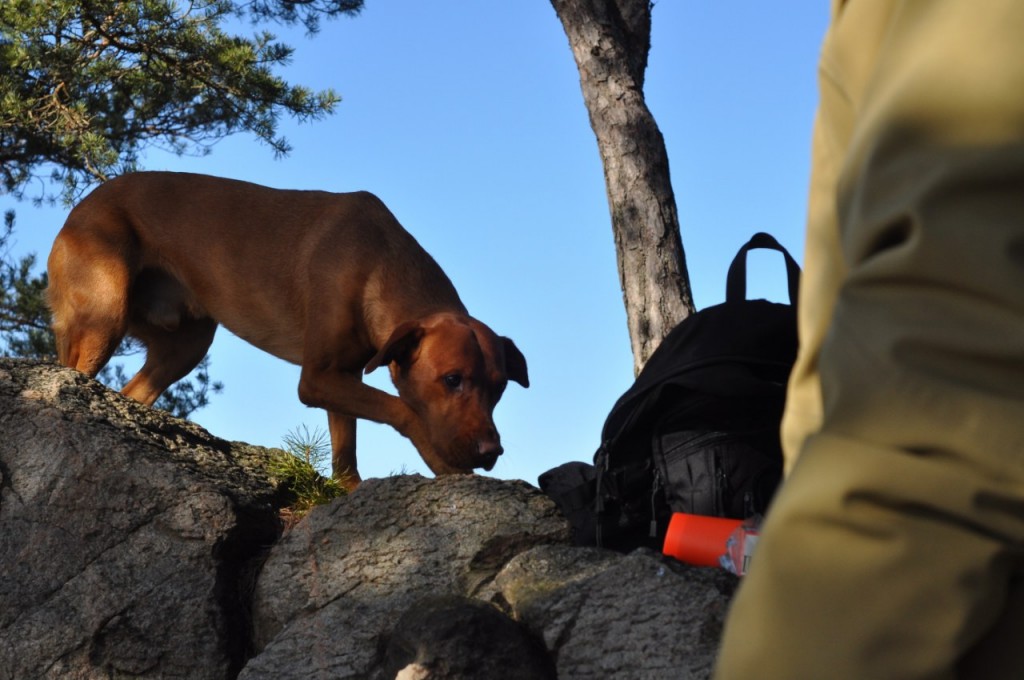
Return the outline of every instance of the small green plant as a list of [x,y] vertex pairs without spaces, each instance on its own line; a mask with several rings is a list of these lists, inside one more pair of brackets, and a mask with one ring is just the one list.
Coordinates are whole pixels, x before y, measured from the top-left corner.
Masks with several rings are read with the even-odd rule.
[[285,450],[275,454],[267,467],[272,475],[282,480],[283,484],[295,497],[294,503],[280,512],[286,525],[291,526],[311,511],[316,506],[325,504],[345,494],[346,490],[336,479],[323,476],[318,470],[327,465],[330,453],[329,435],[318,428],[311,431],[304,425],[289,432],[283,439]]
[[303,460],[306,464],[315,469],[321,469],[328,463],[330,451],[329,434],[317,427],[311,432],[305,424],[287,433],[283,438],[283,442],[287,451],[297,458]]

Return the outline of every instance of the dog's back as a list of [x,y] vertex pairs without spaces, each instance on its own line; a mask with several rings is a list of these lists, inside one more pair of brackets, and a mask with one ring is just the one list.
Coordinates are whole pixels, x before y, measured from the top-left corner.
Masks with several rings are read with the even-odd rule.
[[[310,295],[335,296],[350,291],[370,291],[386,286],[389,279],[409,279],[396,283],[409,291],[426,291],[445,300],[442,306],[461,308],[456,291],[442,271],[378,198],[367,192],[340,193],[272,189],[241,181],[186,173],[144,172],[121,176],[100,186],[75,207],[56,240],[49,261],[51,280],[49,299],[61,347],[60,360],[73,366],[65,330],[76,317],[82,323],[110,327],[113,334],[137,334],[141,323],[172,330],[185,318],[212,318],[252,344],[292,363],[301,363],[302,341],[310,309],[317,306]],[[65,291],[75,291],[73,305]],[[83,370],[92,374],[94,360]],[[110,349],[104,340],[102,354]]]

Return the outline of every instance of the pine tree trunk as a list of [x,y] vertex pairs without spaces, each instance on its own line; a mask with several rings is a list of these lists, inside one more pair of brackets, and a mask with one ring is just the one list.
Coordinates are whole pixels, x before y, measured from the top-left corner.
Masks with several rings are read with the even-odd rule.
[[664,140],[642,94],[650,42],[651,6],[649,0],[550,0],[564,27],[578,67],[582,92],[602,158],[617,254],[617,260],[634,360],[634,370],[638,373],[652,352],[671,329],[694,310]]

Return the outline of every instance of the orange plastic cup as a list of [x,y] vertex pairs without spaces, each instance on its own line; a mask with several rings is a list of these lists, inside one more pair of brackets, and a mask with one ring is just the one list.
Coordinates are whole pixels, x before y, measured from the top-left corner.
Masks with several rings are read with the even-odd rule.
[[687,563],[699,566],[720,566],[719,558],[726,554],[726,542],[735,529],[742,524],[743,520],[696,515],[684,513],[674,513],[671,518],[664,543],[663,553]]

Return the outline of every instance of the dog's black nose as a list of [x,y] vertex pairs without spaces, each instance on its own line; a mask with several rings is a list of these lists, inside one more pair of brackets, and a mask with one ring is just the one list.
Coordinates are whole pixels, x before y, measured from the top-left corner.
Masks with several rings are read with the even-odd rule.
[[502,455],[503,449],[499,440],[496,438],[492,440],[480,441],[478,444],[478,454],[482,462],[482,466],[486,471],[490,471],[494,466],[498,457]]

